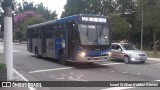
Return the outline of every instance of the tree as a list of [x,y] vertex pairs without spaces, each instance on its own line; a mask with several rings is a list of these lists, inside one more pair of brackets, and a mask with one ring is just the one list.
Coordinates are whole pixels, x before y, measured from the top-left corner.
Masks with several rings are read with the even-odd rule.
[[[14,26],[15,30],[15,38],[19,38],[17,39],[21,42],[23,37],[27,36],[26,35],[26,28],[28,24],[25,23],[27,19],[28,20],[30,18],[35,17],[42,18],[42,20],[38,20],[37,18],[38,22],[39,23],[40,23],[47,20],[56,19],[57,17],[56,11],[52,12],[46,7],[43,6],[43,3],[41,3],[34,5],[34,2],[28,2],[24,0],[23,0],[22,4],[20,3],[15,4],[17,5],[15,11],[14,22],[15,22]],[[36,22],[34,23],[34,22],[31,24],[37,24]]]
[[64,17],[77,14],[84,13],[82,11],[84,10],[81,8],[85,8],[85,4],[84,1],[86,0],[67,0],[67,2],[65,6],[64,7],[65,11],[63,12],[62,13],[61,17]]
[[57,17],[56,11],[51,12],[48,8],[49,7],[44,7],[42,2],[35,5],[34,6],[34,2],[28,2],[24,0],[23,1],[21,5],[21,3],[17,3],[16,9],[15,12],[16,14],[27,11],[33,11],[37,13],[43,15],[41,16],[47,20],[56,19]]
[[50,16],[50,20],[54,20],[58,18],[57,17],[56,11],[55,11],[51,13]]
[[14,23],[15,25],[19,25],[24,22],[25,19],[28,18],[35,16],[41,16],[41,15],[32,11],[24,11],[26,12],[19,13],[14,16]]
[[67,0],[67,2],[65,6],[64,7],[65,11],[62,13],[61,17],[64,17],[77,14],[91,14],[104,15],[108,14],[112,12],[112,14],[115,10],[115,4],[114,0]]
[[17,39],[21,42],[22,42],[22,38],[24,34],[22,34],[22,31],[24,27],[23,28],[23,24],[27,18],[32,18],[34,16],[38,17],[42,17],[42,16],[32,11],[26,11],[21,13],[20,13],[14,16],[14,23],[15,35],[17,36],[14,36],[19,38]]
[[15,8],[15,14],[27,11],[35,11],[36,8],[35,7],[33,3],[34,2],[28,2],[24,0],[21,2],[23,3],[14,2],[16,3]]
[[37,4],[35,5],[36,9],[36,12],[42,14],[43,18],[45,18],[47,20],[56,19],[57,17],[56,11],[51,12],[48,8],[43,6],[43,3],[39,3],[41,4]]
[[23,39],[26,39],[27,27],[27,26],[40,23],[43,22],[45,22],[47,20],[45,19],[40,16],[36,17],[38,16],[34,16],[30,18],[28,18],[23,22],[22,27],[23,27],[22,30]]
[[[141,10],[143,7],[144,13],[144,17],[143,15],[144,19],[144,30],[145,30],[144,34],[147,34],[147,38],[149,35],[154,38],[152,38],[153,46],[153,50],[155,54],[156,52],[156,43],[158,40],[158,36],[157,38],[159,31],[160,33],[160,25],[159,27],[160,22],[160,18],[159,14],[160,16],[160,10],[159,12],[160,8],[160,1],[158,0],[143,0],[142,2],[142,0],[138,2],[138,7],[139,5],[138,9]],[[141,16],[140,14],[139,16]]]
[[159,12],[160,8],[160,2],[159,4],[158,0],[147,0],[149,1],[145,0],[147,1],[146,4],[148,7],[146,11],[145,9],[144,16],[144,27],[146,27],[151,28],[149,29],[153,31],[153,49],[155,54],[156,52],[156,41],[158,40],[157,35],[157,34],[160,30],[160,25],[159,27],[160,21],[160,10]]
[[125,39],[129,38],[128,37],[129,28],[130,24],[126,21],[126,19],[122,17],[119,16],[121,15],[115,14],[110,14],[109,17],[111,21],[112,25],[111,27],[112,35],[112,39],[113,41],[117,41]]

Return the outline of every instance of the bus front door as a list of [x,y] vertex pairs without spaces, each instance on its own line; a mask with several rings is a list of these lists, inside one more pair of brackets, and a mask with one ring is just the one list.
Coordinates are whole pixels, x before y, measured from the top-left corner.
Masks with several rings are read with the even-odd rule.
[[74,22],[70,22],[69,24],[68,22],[68,38],[67,43],[68,41],[67,46],[67,53],[68,59],[72,59],[72,58],[74,54],[74,27],[75,23]]

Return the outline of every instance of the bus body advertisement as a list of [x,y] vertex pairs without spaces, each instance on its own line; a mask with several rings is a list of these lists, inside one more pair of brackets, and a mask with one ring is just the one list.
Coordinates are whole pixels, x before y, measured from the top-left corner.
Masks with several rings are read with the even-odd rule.
[[105,61],[107,60],[110,50],[110,24],[108,18],[104,16],[85,14],[79,14],[81,15],[77,15],[71,16],[57,20],[50,21],[38,24],[32,25],[27,27],[27,50],[30,52],[35,53],[36,57],[40,56],[53,58],[58,59],[61,64],[65,64],[66,61],[84,62],[88,62]]

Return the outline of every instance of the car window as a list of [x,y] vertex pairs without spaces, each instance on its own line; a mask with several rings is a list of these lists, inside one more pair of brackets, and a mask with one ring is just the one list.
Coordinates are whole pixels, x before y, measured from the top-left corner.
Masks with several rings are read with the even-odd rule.
[[126,50],[137,50],[137,48],[132,44],[122,44],[122,47]]
[[112,44],[111,49],[115,49],[115,46],[113,45]]
[[122,48],[118,45],[117,44],[115,49],[117,50]]
[[113,45],[112,44],[111,49],[117,50],[122,48],[118,45]]

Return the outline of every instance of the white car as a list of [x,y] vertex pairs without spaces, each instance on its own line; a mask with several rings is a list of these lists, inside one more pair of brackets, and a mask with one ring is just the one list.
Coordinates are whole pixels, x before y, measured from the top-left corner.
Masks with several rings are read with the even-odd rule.
[[125,43],[112,43],[111,47],[111,51],[110,58],[113,59],[120,59],[125,61],[125,63],[129,63],[134,62],[144,63],[147,59],[147,57],[146,53],[140,50],[139,50],[136,48],[135,47],[133,44]]

